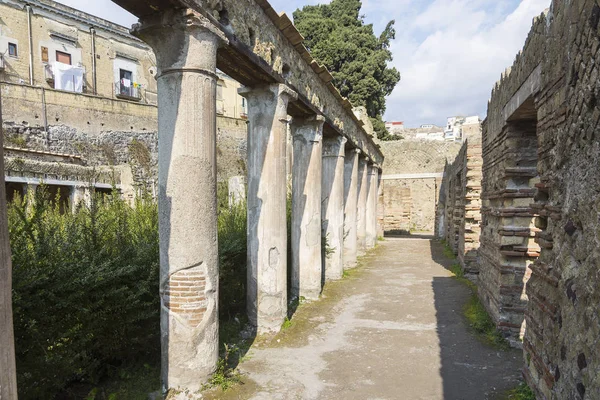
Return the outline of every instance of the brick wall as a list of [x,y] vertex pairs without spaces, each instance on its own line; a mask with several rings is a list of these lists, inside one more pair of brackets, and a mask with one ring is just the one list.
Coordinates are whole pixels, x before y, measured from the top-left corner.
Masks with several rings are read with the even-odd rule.
[[440,198],[436,211],[437,225],[436,235],[445,239],[456,255],[463,270],[468,277],[475,280],[479,272],[478,255],[481,218],[481,201],[480,197],[482,172],[481,143],[481,132],[473,132],[463,144],[460,151],[452,163],[445,165],[444,178],[440,188]]
[[508,333],[515,335],[524,317],[526,323],[523,341],[525,369],[524,375],[539,399],[600,399],[600,218],[600,170],[597,166],[600,160],[600,68],[598,63],[600,43],[600,3],[596,0],[574,0],[569,2],[555,0],[547,14],[536,19],[523,51],[519,53],[511,69],[506,71],[493,89],[483,133],[483,192],[484,206],[480,256],[480,293],[498,324],[504,323]]

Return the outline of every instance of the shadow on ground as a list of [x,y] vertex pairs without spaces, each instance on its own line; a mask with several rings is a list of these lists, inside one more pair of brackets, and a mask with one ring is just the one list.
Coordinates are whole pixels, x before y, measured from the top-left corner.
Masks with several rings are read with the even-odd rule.
[[[522,352],[516,349],[501,350],[481,342],[471,330],[463,313],[463,308],[473,293],[468,286],[453,277],[434,276],[431,284],[433,289],[441,360],[440,373],[443,384],[443,400],[493,400],[503,398],[505,392],[519,385],[521,375]],[[431,258],[447,270],[455,261],[444,256],[442,244],[436,240],[430,240]]]

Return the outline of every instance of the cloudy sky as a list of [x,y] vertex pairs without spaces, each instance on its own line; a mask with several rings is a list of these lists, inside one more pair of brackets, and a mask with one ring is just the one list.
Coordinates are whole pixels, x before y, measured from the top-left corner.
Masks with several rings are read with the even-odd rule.
[[[531,26],[532,19],[549,6],[549,0],[363,0],[362,13],[368,23],[372,23],[378,35],[389,20],[394,19],[397,33],[392,49],[394,56],[393,63],[402,75],[402,80],[388,99],[385,120],[404,121],[410,127],[426,123],[445,124],[446,117],[456,115],[478,115],[485,118],[487,103],[493,85],[505,68],[511,65],[517,52],[521,49]],[[134,17],[113,4],[110,0],[58,0],[63,3],[128,27],[136,21]],[[327,3],[327,0],[271,0],[272,6],[278,11],[284,11],[290,15],[294,10],[307,4]]]

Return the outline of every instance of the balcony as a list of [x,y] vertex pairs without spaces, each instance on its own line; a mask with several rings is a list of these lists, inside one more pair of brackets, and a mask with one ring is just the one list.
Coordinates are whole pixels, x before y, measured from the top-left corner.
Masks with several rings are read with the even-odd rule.
[[141,101],[142,97],[142,90],[141,85],[131,82],[128,85],[122,81],[117,81],[115,84],[115,96],[120,99],[130,100],[135,101]]

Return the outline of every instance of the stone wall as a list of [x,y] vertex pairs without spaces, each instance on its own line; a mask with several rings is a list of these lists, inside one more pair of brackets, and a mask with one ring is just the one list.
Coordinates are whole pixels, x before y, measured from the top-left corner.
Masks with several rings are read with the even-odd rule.
[[600,85],[598,61],[600,44],[600,3],[596,0],[575,0],[568,2],[555,0],[547,14],[537,18],[523,50],[493,90],[483,134],[483,195],[484,203],[480,274],[480,294],[498,325],[514,337],[521,331],[521,320],[527,321],[523,341],[525,359],[524,375],[539,399],[600,399],[600,319],[600,269],[600,203],[598,193],[600,170],[597,166],[600,159]]
[[479,273],[478,254],[481,225],[481,183],[482,173],[481,136],[478,131],[469,136],[463,144],[459,153],[452,163],[446,165],[443,180],[440,187],[440,193],[436,213],[436,235],[445,239],[456,255],[461,266],[466,276],[474,280]]
[[388,142],[380,142],[381,149],[385,157],[383,184],[384,224],[384,231],[388,233],[431,232],[435,231],[436,217],[436,207],[441,179],[445,164],[454,158],[460,149],[460,144],[449,142],[405,140]]
[[[3,98],[3,127],[6,145],[10,147],[78,157],[81,165],[88,167],[113,166],[116,173],[115,180],[127,196],[132,196],[142,187],[155,195],[158,163],[157,108],[153,106],[83,94],[78,94],[9,83],[1,83],[0,88]],[[246,175],[246,145],[247,125],[245,120],[218,116],[217,124],[218,179],[224,181],[234,175]],[[16,173],[20,176],[38,176],[38,169],[54,169],[48,161],[50,154],[46,154],[44,160],[40,160],[42,167],[27,162],[19,171],[11,171],[9,166],[22,164],[9,163],[7,173]],[[20,152],[17,159],[36,159],[35,152]],[[75,180],[86,181],[91,176],[87,173]],[[55,161],[64,165],[64,160]]]

